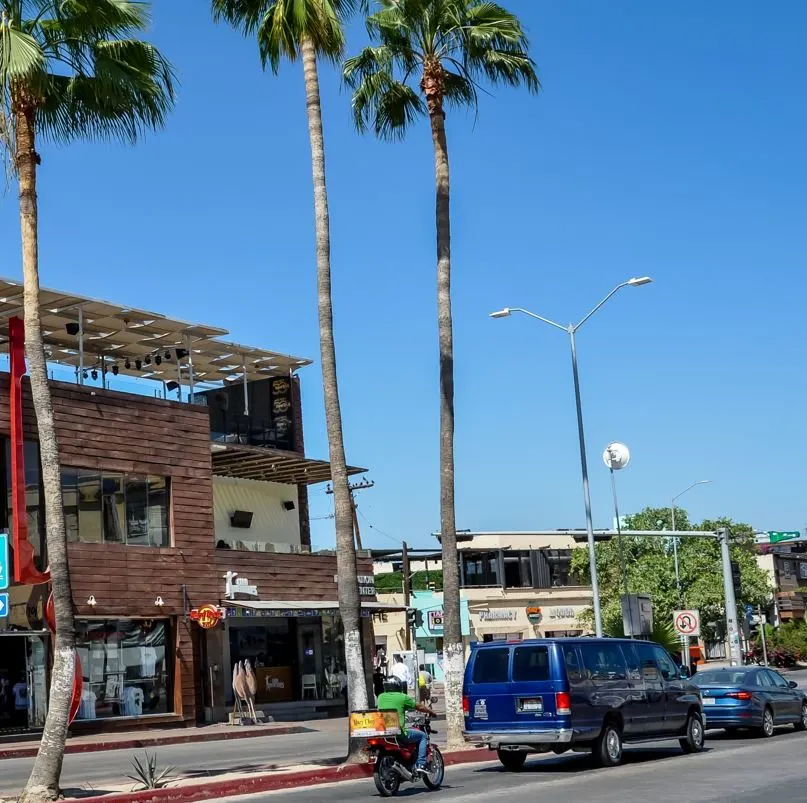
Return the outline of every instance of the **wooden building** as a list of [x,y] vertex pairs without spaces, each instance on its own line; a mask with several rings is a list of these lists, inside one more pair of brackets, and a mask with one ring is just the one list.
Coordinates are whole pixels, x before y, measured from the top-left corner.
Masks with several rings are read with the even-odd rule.
[[[334,552],[311,553],[307,486],[330,479],[329,463],[305,457],[298,370],[310,361],[221,341],[224,330],[172,320],[160,315],[43,289],[43,327],[55,378],[51,388],[61,461],[63,494],[83,691],[75,729],[179,725],[224,718],[232,707],[231,674],[236,662],[249,661],[259,677],[258,703],[287,718],[343,709],[341,633],[337,607],[336,561]],[[13,582],[22,548],[10,550],[8,601],[5,611],[0,597],[0,702],[0,730],[42,726],[47,708],[50,638],[45,622],[46,584]],[[40,571],[47,565],[36,421],[26,377],[22,379],[21,406],[24,474],[15,478],[11,457],[15,440],[11,397],[15,367],[0,376],[0,478],[8,492],[0,496],[0,528],[26,533]],[[20,315],[22,286],[0,279],[0,337],[14,341],[14,318]],[[205,631],[192,616],[203,605],[214,605],[227,615],[216,627]],[[372,645],[371,613],[378,602],[366,595],[365,644]],[[13,689],[23,683],[27,699],[25,711],[15,705]],[[372,576],[371,559],[359,556],[359,571]],[[25,499],[25,513],[13,500]]]

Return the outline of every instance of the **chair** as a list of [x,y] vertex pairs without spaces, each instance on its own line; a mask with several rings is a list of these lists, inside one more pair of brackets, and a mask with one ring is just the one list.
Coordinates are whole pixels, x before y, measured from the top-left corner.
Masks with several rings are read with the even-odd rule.
[[319,692],[315,674],[304,674],[302,677],[302,698],[306,700],[306,692],[313,692],[314,699],[319,699]]

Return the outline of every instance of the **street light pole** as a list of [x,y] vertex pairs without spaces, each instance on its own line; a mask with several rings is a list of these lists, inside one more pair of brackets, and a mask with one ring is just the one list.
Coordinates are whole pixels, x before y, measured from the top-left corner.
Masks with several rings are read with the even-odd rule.
[[593,600],[594,604],[595,630],[597,637],[603,637],[602,618],[593,527],[592,513],[590,497],[587,461],[578,370],[574,327],[570,325],[568,330],[570,337],[571,352],[577,419],[582,475],[588,547]]
[[600,599],[589,485],[587,459],[585,443],[579,378],[577,360],[575,335],[584,323],[590,318],[613,296],[624,287],[637,287],[652,282],[651,277],[646,277],[632,278],[618,285],[596,305],[576,324],[563,325],[522,308],[507,308],[491,313],[489,317],[496,318],[508,317],[514,312],[519,312],[563,331],[569,334],[571,353],[580,453],[589,558],[596,637],[603,637],[601,604]]
[[[679,570],[678,541],[677,537],[673,536],[673,546],[675,578],[679,601],[679,605],[683,608],[684,604],[684,599]],[[712,480],[701,480],[693,483],[671,499],[671,527],[673,532],[676,532],[675,517],[675,504],[678,498],[679,498],[698,485],[709,484]],[[689,648],[689,636],[681,635],[681,659],[682,665],[689,667],[690,663]]]

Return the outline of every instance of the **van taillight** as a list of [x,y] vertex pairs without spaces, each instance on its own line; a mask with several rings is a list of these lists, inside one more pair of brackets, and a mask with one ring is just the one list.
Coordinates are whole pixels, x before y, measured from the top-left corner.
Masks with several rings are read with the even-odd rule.
[[463,696],[462,701],[462,707],[464,716],[466,717],[470,716],[470,712],[469,701],[467,696]]
[[569,693],[565,692],[556,692],[556,715],[571,715],[571,701]]

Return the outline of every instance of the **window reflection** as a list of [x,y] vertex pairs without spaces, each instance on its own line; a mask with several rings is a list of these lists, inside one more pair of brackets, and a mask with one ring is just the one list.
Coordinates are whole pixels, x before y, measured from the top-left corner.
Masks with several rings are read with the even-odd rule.
[[78,718],[86,720],[113,717],[133,717],[151,714],[170,713],[173,709],[170,664],[170,623],[166,620],[121,619],[117,620],[80,620],[76,622],[76,643],[83,670],[84,688]]

